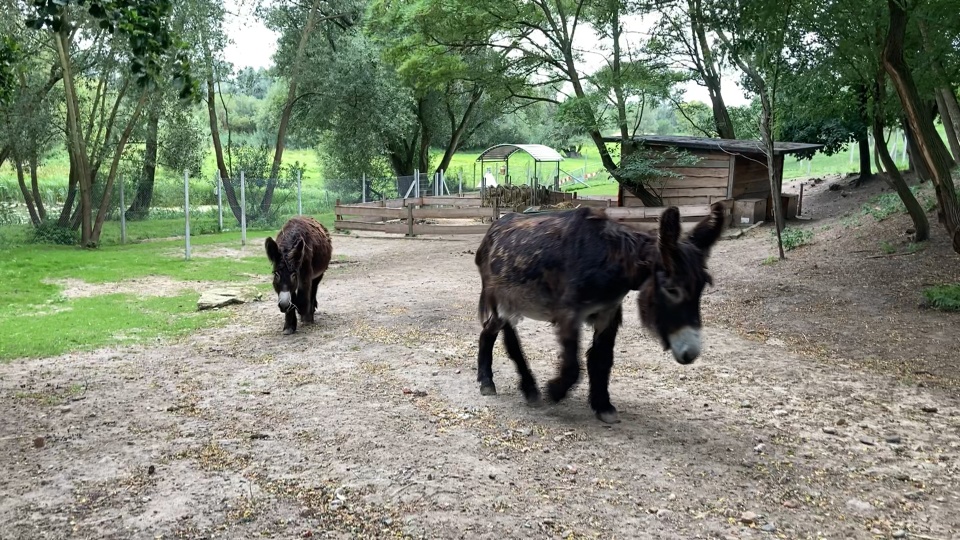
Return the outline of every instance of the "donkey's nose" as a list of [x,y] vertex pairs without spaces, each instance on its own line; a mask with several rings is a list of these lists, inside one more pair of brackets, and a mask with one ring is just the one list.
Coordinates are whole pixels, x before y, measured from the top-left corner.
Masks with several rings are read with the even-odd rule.
[[289,292],[285,291],[279,293],[278,304],[280,311],[285,312],[289,310],[291,306],[291,296]]
[[694,362],[700,354],[700,349],[701,343],[699,330],[691,327],[685,327],[669,335],[670,347],[677,362],[684,365]]

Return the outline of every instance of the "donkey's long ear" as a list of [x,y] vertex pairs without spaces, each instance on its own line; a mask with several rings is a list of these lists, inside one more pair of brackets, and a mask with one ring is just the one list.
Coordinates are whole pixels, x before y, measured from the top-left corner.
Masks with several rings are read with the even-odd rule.
[[673,257],[676,252],[681,230],[679,208],[672,206],[666,209],[661,215],[659,219],[659,247],[664,265],[668,271],[672,273],[673,267]]
[[302,260],[305,244],[305,240],[301,234],[296,241],[291,251],[292,260],[298,263]]
[[281,255],[280,250],[278,245],[273,238],[268,236],[265,241],[265,247],[268,258],[272,263],[276,264],[281,261]]
[[701,251],[705,258],[709,256],[711,248],[718,240],[723,229],[725,209],[724,205],[720,202],[712,204],[710,215],[702,220],[691,233],[688,240]]

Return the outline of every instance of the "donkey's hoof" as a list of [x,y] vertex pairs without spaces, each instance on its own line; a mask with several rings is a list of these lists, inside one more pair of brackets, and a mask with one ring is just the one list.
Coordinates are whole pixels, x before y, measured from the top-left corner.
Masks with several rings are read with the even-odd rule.
[[536,388],[533,392],[529,392],[525,394],[525,399],[528,406],[534,408],[541,408],[544,404],[541,394]]
[[601,421],[608,424],[615,424],[620,422],[618,413],[616,409],[612,409],[610,410],[596,413],[597,418]]
[[293,328],[289,328],[289,327],[283,329],[283,335],[290,335],[294,333],[295,333],[296,330]]
[[480,387],[480,391],[481,395],[488,396],[492,396],[497,395],[496,385],[492,382],[488,383],[482,383]]
[[557,403],[565,399],[569,391],[570,387],[556,381],[551,380],[547,384],[547,394],[549,398],[553,403]]

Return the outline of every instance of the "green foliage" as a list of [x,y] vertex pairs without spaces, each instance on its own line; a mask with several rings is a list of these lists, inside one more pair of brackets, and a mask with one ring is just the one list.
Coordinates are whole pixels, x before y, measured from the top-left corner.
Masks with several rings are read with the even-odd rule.
[[[793,250],[808,243],[812,240],[814,235],[812,231],[806,229],[802,229],[789,227],[785,227],[781,232],[781,238],[783,247],[785,251]],[[776,240],[776,229],[771,230],[771,236]]]
[[924,297],[929,305],[937,309],[945,311],[960,311],[960,283],[950,284],[941,285],[925,288],[923,292]]
[[775,256],[767,256],[761,263],[761,265],[766,266],[770,266],[774,265],[780,261],[779,257]]
[[891,254],[896,253],[897,249],[894,245],[887,241],[882,241],[880,245],[882,251],[886,254]]
[[669,179],[683,176],[669,169],[662,169],[658,167],[668,162],[672,166],[692,166],[699,162],[700,158],[684,150],[669,148],[665,150],[640,147],[621,160],[620,165],[614,173],[618,181],[627,189],[641,187],[656,194],[661,192],[665,184]]
[[173,5],[167,0],[34,0],[34,16],[26,21],[26,25],[37,30],[49,29],[57,33],[68,33],[73,27],[70,10],[73,4],[83,6],[96,23],[98,28],[125,37],[133,55],[128,69],[136,76],[138,84],[143,87],[154,85],[165,74],[163,68],[168,62],[174,66],[171,72],[175,84],[180,86],[180,98],[199,98],[199,87],[192,75],[186,45],[170,30],[169,19]]
[[18,44],[12,36],[2,36],[0,39],[0,105],[4,105],[12,99],[16,82],[16,75],[18,70],[21,54],[21,50]]
[[79,236],[78,232],[69,227],[64,227],[60,226],[54,221],[46,221],[32,229],[32,234],[31,241],[40,244],[71,245],[76,245],[79,241]]

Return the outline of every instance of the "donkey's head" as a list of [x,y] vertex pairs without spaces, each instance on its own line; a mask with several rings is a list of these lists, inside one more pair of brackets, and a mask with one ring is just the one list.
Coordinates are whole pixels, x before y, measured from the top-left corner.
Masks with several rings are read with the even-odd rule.
[[297,236],[291,248],[286,247],[291,243],[285,241],[284,249],[270,237],[266,237],[265,244],[267,255],[273,266],[273,286],[278,295],[278,306],[281,312],[286,312],[293,308],[292,298],[303,284],[300,272],[304,258],[305,242],[303,236]]
[[713,282],[706,270],[706,262],[711,248],[718,239],[723,227],[724,207],[720,202],[711,206],[711,214],[700,222],[687,238],[681,239],[680,215],[677,207],[669,207],[660,217],[658,253],[651,262],[650,275],[641,287],[638,299],[641,319],[646,326],[657,333],[666,349],[670,349],[678,363],[690,365],[701,353],[701,326],[700,301],[705,286]]

